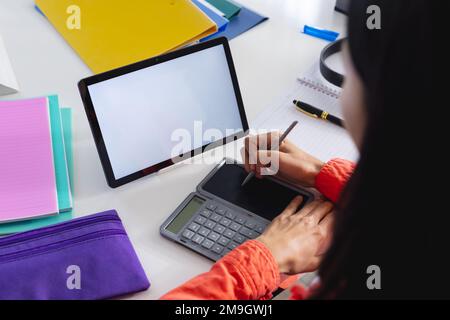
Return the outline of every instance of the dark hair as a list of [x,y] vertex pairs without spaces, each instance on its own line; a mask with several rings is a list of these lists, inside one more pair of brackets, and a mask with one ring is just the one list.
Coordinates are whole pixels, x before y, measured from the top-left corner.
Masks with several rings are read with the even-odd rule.
[[[421,125],[430,118],[424,116],[432,97],[431,20],[431,1],[421,0],[352,0],[349,11],[348,38],[351,59],[365,87],[365,102],[367,123],[358,165],[339,201],[337,209],[333,242],[320,267],[321,285],[312,297],[319,298],[365,299],[378,298],[417,298],[440,297],[439,286],[443,285],[440,279],[434,279],[433,273],[438,264],[438,257],[432,255],[434,232],[440,212],[431,212],[428,177],[435,174],[432,165],[426,159],[430,148]],[[370,30],[367,26],[367,8],[371,5],[377,5],[381,10],[381,29]],[[370,275],[366,269],[372,265],[379,266],[381,271],[381,290],[369,290],[366,283]]]

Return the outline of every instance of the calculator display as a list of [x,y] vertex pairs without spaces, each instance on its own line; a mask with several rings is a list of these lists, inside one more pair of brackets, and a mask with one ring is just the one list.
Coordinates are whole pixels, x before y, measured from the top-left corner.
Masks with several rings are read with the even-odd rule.
[[225,164],[204,184],[203,189],[208,192],[238,206],[256,214],[270,221],[280,214],[287,206],[299,193],[287,187],[266,178],[262,179],[252,178],[244,187],[240,186],[248,174],[243,167],[235,164]]
[[194,215],[194,214],[198,212],[198,211],[205,201],[205,200],[202,199],[198,197],[193,197],[190,202],[186,205],[173,221],[168,225],[167,230],[175,234],[179,233],[181,230]]

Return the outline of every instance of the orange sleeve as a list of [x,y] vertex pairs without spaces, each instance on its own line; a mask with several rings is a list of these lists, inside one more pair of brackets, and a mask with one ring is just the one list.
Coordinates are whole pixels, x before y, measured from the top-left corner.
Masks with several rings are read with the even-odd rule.
[[[161,297],[166,300],[192,300],[197,299],[240,300],[271,299],[272,293],[280,286],[280,276],[277,264],[269,250],[260,242],[256,240],[251,240],[246,242],[215,263],[211,270],[192,279]],[[338,159],[333,159],[324,166],[316,178],[316,187],[321,193],[332,201],[336,202],[346,183],[354,171],[355,164],[349,161]]]
[[265,245],[256,240],[249,240],[232,251],[214,264],[210,271],[200,275],[190,280],[184,284],[161,297],[161,299],[168,300],[198,300],[202,299],[221,300],[245,300],[268,299],[272,298],[272,292],[276,290],[280,283],[280,276],[277,264],[272,255]]
[[352,175],[355,168],[355,164],[351,161],[340,159],[333,159],[325,165],[317,176],[315,181],[316,189],[320,192],[326,197],[333,202],[337,202],[341,193],[345,186],[348,180]]

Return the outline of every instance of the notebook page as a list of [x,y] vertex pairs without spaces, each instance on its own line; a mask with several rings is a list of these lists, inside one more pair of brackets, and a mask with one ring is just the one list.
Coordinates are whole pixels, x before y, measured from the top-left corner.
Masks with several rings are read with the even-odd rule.
[[52,145],[50,129],[48,99],[43,97],[20,101],[0,101],[0,223],[39,217],[58,213],[56,182],[53,160]]
[[2,95],[11,94],[17,92],[18,88],[17,80],[16,79],[11,65],[1,35],[0,36],[0,96]]
[[314,64],[305,74],[297,79],[300,84],[311,89],[307,95],[306,99],[311,99],[304,101],[318,108],[326,111],[342,119],[343,118],[339,100],[341,93],[341,88],[335,86],[324,79],[320,72],[318,64]]
[[315,75],[318,67],[314,66],[311,70],[304,75],[285,97],[264,111],[256,120],[251,127],[257,130],[267,130],[272,131],[274,130],[285,131],[294,120],[300,121],[297,127],[289,134],[288,139],[295,143],[298,147],[311,154],[323,161],[327,161],[337,157],[354,161],[358,159],[358,152],[351,138],[345,129],[328,122],[307,116],[298,110],[293,104],[293,100],[300,100],[322,109],[338,117],[342,117],[339,99],[340,91],[334,88],[328,88],[324,81]]

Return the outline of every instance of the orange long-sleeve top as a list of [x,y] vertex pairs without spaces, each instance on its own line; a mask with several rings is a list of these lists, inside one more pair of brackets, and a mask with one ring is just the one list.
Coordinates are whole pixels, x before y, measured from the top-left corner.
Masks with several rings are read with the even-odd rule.
[[[160,299],[175,300],[201,300],[205,299],[228,300],[263,300],[272,298],[272,293],[280,286],[281,278],[277,264],[268,248],[258,240],[251,240],[242,244],[215,263],[209,271],[194,278],[164,295]],[[333,159],[324,166],[316,178],[315,183],[315,188],[331,201],[336,202],[347,181],[353,172],[355,164],[349,161],[340,159]],[[292,290],[294,299],[305,298],[305,291],[298,287]]]

